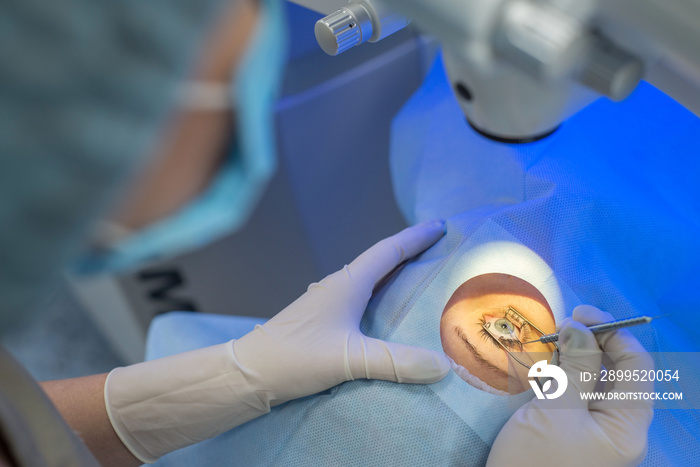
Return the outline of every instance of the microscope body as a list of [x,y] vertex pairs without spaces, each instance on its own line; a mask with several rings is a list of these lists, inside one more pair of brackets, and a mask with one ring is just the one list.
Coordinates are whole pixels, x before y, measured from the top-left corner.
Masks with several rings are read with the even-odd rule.
[[[325,51],[333,55],[368,41],[377,41],[412,22],[421,30],[437,38],[442,44],[446,69],[455,95],[468,121],[475,130],[495,140],[512,143],[533,141],[549,135],[566,119],[602,95],[618,102],[628,96],[642,79],[647,80],[677,100],[696,115],[700,115],[700,0],[351,0],[338,8],[338,0],[328,0],[323,4],[336,11],[316,24],[316,33]],[[297,3],[317,9],[322,0],[293,0]]]

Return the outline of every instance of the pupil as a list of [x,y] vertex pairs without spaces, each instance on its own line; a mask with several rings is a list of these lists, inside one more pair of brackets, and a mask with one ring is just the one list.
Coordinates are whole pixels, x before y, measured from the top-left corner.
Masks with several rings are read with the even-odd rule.
[[513,332],[513,327],[511,323],[507,320],[505,319],[499,319],[494,323],[497,330],[498,330],[503,334],[512,334]]

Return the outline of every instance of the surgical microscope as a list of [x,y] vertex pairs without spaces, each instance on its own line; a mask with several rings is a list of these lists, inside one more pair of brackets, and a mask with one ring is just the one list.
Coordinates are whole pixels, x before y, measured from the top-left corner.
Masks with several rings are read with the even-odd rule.
[[454,93],[471,127],[488,138],[505,143],[523,143],[539,140],[555,132],[562,122],[601,96],[617,101],[625,99],[643,78],[676,100],[696,115],[700,116],[700,0],[349,0],[291,0],[327,16],[316,23],[315,34],[320,46],[328,55],[336,55],[367,42],[377,42],[412,23],[422,31],[434,37],[442,44],[445,67]]

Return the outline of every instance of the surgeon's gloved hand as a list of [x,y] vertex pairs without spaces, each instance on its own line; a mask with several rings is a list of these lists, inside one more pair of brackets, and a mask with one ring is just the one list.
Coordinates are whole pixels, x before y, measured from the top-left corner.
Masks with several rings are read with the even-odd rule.
[[359,329],[359,323],[376,284],[399,264],[431,246],[444,234],[444,223],[434,222],[412,227],[376,244],[343,269],[310,286],[305,294],[273,318],[237,341],[114,370],[110,374],[104,387],[108,414],[115,430],[128,449],[143,462],[152,462],[164,454],[217,435],[270,411],[271,407],[296,398],[314,394],[353,379],[370,378],[406,383],[432,383],[441,380],[451,370],[450,362],[442,353],[378,340],[364,336]]
[[[612,358],[615,370],[653,370],[653,361],[638,341],[625,329],[594,336],[585,326],[614,320],[611,315],[591,306],[576,307],[573,313],[573,320],[565,320],[560,331],[561,367],[569,378],[566,392],[559,399],[533,399],[516,412],[499,433],[489,455],[487,466],[513,465],[513,453],[518,453],[517,462],[518,467],[541,467],[542,461],[566,467],[599,465],[609,467],[624,467],[637,466],[646,456],[648,430],[653,417],[652,402],[644,400],[630,401],[610,400],[590,401],[582,400],[580,393],[594,391],[597,381],[581,382],[580,372],[600,373],[603,351]],[[642,381],[617,381],[612,392],[653,392],[653,382]]]

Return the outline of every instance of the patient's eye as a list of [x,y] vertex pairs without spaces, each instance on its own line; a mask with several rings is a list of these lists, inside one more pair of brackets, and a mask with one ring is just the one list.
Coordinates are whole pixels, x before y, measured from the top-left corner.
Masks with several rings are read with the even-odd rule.
[[492,330],[498,335],[505,337],[513,337],[514,331],[515,333],[515,328],[513,324],[505,318],[501,318],[496,320],[493,324]]
[[515,276],[493,273],[474,277],[466,281],[456,289],[444,307],[440,325],[440,335],[445,353],[474,376],[491,387],[514,394],[520,393],[529,389],[525,367],[533,365],[536,359],[541,360],[548,357],[556,350],[553,344],[530,343],[548,332],[553,332],[555,328],[554,318],[545,298],[534,286]]
[[486,340],[491,342],[499,348],[501,344],[511,348],[521,350],[522,345],[519,339],[520,331],[516,324],[504,317],[500,317],[485,315],[479,322],[479,334]]
[[517,340],[519,339],[520,329],[520,323],[514,322],[501,314],[501,316],[496,316],[484,315],[480,325],[487,327],[493,337],[498,338]]

